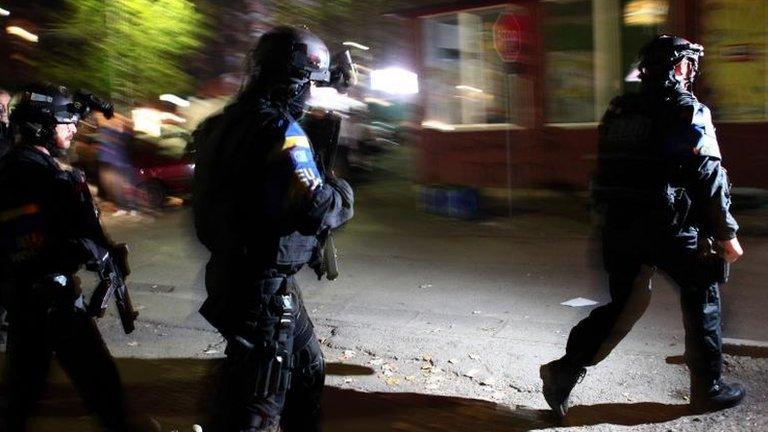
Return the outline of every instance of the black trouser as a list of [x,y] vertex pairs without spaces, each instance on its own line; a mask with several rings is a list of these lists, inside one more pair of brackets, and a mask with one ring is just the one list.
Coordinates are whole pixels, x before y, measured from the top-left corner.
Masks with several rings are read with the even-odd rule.
[[[228,342],[226,351],[227,357],[223,367],[219,414],[225,431],[251,432],[277,430],[278,425],[286,432],[311,432],[320,430],[320,401],[324,383],[324,359],[310,319],[304,307],[300,292],[293,277],[283,275],[278,291],[256,293],[243,303],[236,329],[225,336]],[[258,393],[257,389],[261,376],[266,373],[265,366],[275,355],[270,348],[278,336],[279,312],[273,307],[275,298],[282,295],[290,295],[295,304],[294,325],[292,333],[290,379],[288,385],[266,395]],[[237,337],[243,338],[254,347],[251,351],[244,350]],[[255,286],[262,287],[257,280]]]
[[12,289],[21,295],[14,295],[15,301],[8,305],[9,321],[8,340],[6,352],[7,361],[5,382],[7,403],[5,417],[8,431],[24,431],[27,419],[31,416],[46,382],[52,357],[56,357],[89,409],[93,410],[107,429],[111,431],[127,431],[123,394],[117,369],[93,319],[85,313],[80,296],[70,282],[65,286],[51,284],[17,285]]
[[578,367],[594,365],[604,359],[627,334],[646,309],[650,301],[651,289],[651,277],[657,268],[665,273],[679,286],[685,334],[685,360],[691,373],[692,384],[710,383],[720,378],[722,359],[720,299],[718,282],[711,276],[711,272],[697,254],[696,245],[696,231],[689,230],[675,237],[655,239],[651,236],[622,237],[610,232],[606,233],[603,244],[605,265],[608,272],[611,302],[595,309],[571,331],[567,345],[565,358]]

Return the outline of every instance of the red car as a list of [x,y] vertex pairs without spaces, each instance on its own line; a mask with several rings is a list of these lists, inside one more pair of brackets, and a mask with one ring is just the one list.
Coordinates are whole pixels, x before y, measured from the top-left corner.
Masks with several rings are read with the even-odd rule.
[[160,137],[138,134],[134,137],[131,147],[131,156],[135,173],[135,184],[143,200],[147,205],[157,208],[161,207],[168,196],[186,197],[190,195],[192,179],[194,174],[194,155],[190,148],[189,144],[191,137],[189,133],[180,128],[176,130],[164,130]]

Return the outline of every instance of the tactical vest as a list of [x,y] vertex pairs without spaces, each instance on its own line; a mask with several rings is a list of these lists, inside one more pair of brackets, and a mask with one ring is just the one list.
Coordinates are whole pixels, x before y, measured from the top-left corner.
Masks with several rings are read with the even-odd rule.
[[43,154],[27,146],[21,145],[0,160],[0,188],[3,192],[0,196],[0,271],[20,277],[30,277],[55,273],[74,273],[83,261],[73,241],[81,230],[78,210],[81,203],[81,190],[88,187],[84,181],[79,181],[81,173],[75,171],[65,170],[58,166],[52,157]]
[[641,95],[624,95],[613,100],[603,118],[599,129],[598,166],[592,189],[594,202],[609,224],[613,220],[641,219],[661,230],[678,230],[684,225],[690,206],[690,200],[684,189],[679,161],[669,151],[668,138],[671,110],[663,104],[656,104]]
[[[317,245],[316,236],[299,233],[290,214],[284,214],[287,189],[281,187],[281,183],[288,184],[292,179],[293,172],[282,172],[269,158],[290,143],[298,142],[298,132],[305,138],[299,126],[275,111],[262,106],[251,108],[234,104],[223,113],[204,122],[194,134],[194,142],[197,149],[195,176],[193,183],[195,228],[199,239],[211,252],[228,256],[245,255],[247,263],[261,267],[295,269],[309,261]],[[312,157],[310,150],[306,157]]]

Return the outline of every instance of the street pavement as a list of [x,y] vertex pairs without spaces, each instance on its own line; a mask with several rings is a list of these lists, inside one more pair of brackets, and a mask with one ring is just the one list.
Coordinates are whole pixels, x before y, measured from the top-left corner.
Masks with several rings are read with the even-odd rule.
[[[394,176],[357,185],[356,218],[337,234],[341,275],[335,282],[318,281],[308,268],[298,276],[330,367],[325,399],[327,431],[505,431],[550,429],[563,426],[577,430],[611,430],[627,426],[637,430],[768,430],[768,350],[747,342],[747,347],[728,347],[726,375],[744,381],[751,392],[742,407],[719,413],[692,416],[687,409],[687,371],[682,364],[683,334],[677,291],[662,275],[655,276],[652,306],[608,359],[590,371],[574,392],[575,407],[561,426],[549,416],[541,394],[538,366],[562,354],[569,329],[588,313],[592,307],[566,307],[560,303],[578,297],[607,302],[606,282],[583,197],[553,192],[515,191],[511,216],[459,222],[421,212],[416,201],[416,189],[406,178]],[[205,295],[202,270],[208,253],[195,241],[189,207],[180,205],[154,217],[105,216],[104,221],[115,240],[130,243],[130,290],[140,315],[135,334],[123,335],[113,311],[99,322],[111,351],[116,357],[136,410],[156,418],[166,430],[190,430],[192,423],[202,422],[214,385],[212,375],[225,347],[221,338],[196,312]],[[732,270],[732,281],[723,288],[725,336],[750,341],[768,341],[763,310],[768,310],[768,296],[762,294],[768,275],[764,262],[768,254],[768,223],[762,210],[743,211],[745,257]],[[74,431],[93,428],[61,373],[55,370],[50,394],[36,423],[38,430],[54,430],[54,425],[71,424]],[[83,274],[84,285],[93,284],[92,277]]]

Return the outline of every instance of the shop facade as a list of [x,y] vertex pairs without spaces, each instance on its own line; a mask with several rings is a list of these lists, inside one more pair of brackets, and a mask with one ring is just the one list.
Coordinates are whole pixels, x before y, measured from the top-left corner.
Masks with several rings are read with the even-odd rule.
[[551,187],[585,190],[595,166],[598,122],[610,100],[621,92],[639,88],[634,66],[637,50],[654,35],[664,32],[682,35],[706,46],[702,77],[697,89],[698,97],[713,108],[717,132],[735,186],[768,188],[768,156],[762,147],[768,146],[768,3],[763,0],[522,0],[509,2],[463,1],[398,13],[408,21],[414,40],[412,60],[420,74],[421,102],[418,170],[421,183],[451,184],[485,188]]

